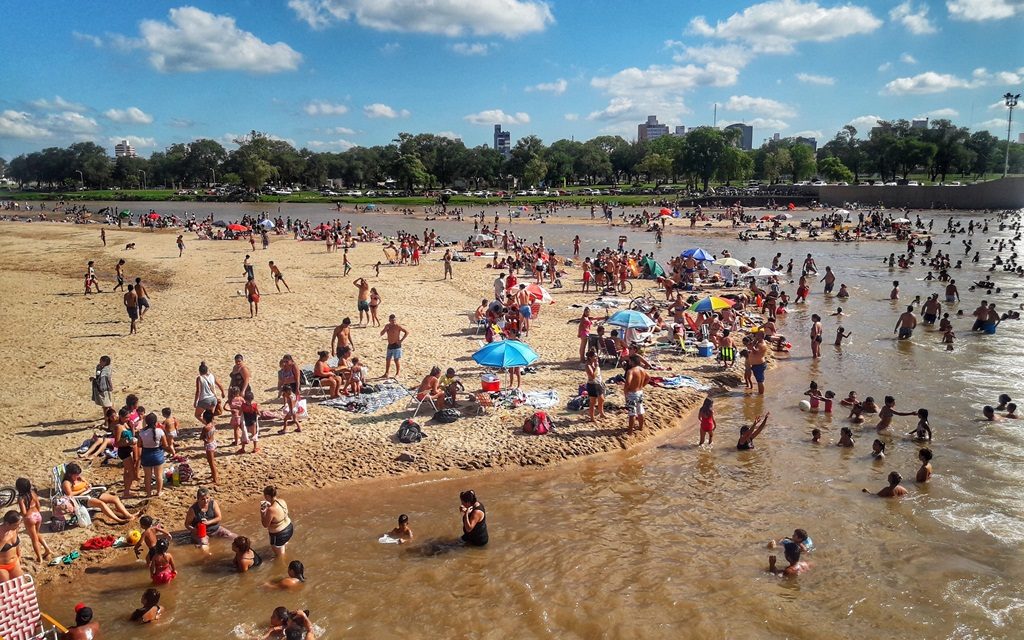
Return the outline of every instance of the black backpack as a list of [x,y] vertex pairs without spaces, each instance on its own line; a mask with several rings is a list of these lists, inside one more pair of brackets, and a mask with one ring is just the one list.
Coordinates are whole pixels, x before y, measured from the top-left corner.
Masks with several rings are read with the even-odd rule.
[[436,412],[433,417],[435,421],[443,423],[450,423],[455,421],[461,417],[461,414],[459,410],[452,408],[446,408]]
[[399,442],[407,444],[420,442],[424,438],[428,436],[423,433],[419,424],[410,419],[406,419],[402,423],[399,428],[396,435]]

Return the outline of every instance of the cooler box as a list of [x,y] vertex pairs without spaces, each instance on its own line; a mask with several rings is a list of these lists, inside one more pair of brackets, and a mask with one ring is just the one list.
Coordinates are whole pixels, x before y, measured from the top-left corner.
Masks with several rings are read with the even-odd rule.
[[709,342],[701,342],[703,343],[698,343],[697,347],[698,357],[711,357],[713,354],[713,345]]
[[495,374],[485,374],[481,376],[481,390],[487,392],[496,392],[500,390],[500,379]]

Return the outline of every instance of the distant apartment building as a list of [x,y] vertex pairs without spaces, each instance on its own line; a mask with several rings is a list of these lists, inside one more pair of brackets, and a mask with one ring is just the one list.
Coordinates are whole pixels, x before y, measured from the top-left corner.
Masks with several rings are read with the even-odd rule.
[[668,125],[660,124],[655,115],[648,115],[647,121],[638,125],[638,132],[637,139],[641,142],[654,140],[663,136],[669,135],[670,131]]
[[136,157],[137,155],[136,150],[125,138],[115,145],[115,157]]
[[738,141],[739,148],[747,151],[752,150],[753,138],[753,130],[752,126],[740,123],[735,123],[725,127],[726,130],[735,130],[740,132],[740,137]]
[[493,144],[493,148],[500,153],[506,158],[510,157],[511,147],[511,139],[509,131],[503,131],[500,124],[494,124]]
[[1017,142],[1019,143],[1017,144],[1024,144],[1024,132],[1020,133],[1019,133]]
[[816,152],[817,148],[817,142],[816,138],[812,137],[807,137],[799,136],[794,138],[794,141],[799,144],[803,144],[809,147]]
[[929,120],[927,117],[923,119],[913,119],[911,122],[911,129],[927,129]]
[[778,142],[780,139],[780,132],[774,132],[772,138],[773,141]]
[[677,137],[681,137],[685,136],[686,132],[686,127],[682,125],[677,125],[674,129],[673,136]]

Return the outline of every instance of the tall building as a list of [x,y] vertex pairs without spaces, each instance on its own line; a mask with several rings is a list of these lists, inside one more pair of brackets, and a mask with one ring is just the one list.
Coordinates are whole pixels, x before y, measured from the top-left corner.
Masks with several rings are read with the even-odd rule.
[[929,120],[927,117],[923,119],[913,119],[911,122],[911,129],[927,129],[928,124]]
[[778,142],[780,139],[780,134],[779,132],[775,132],[774,134],[773,132],[772,140]]
[[646,122],[638,125],[638,141],[650,141],[669,134],[669,129],[668,125],[660,124],[655,115],[649,115]]
[[673,135],[676,137],[681,137],[685,136],[686,132],[686,127],[682,125],[675,126]]
[[1018,134],[1018,144],[1024,144],[1024,132]]
[[115,145],[115,157],[136,157],[137,155],[135,148],[124,138],[121,142]]
[[511,140],[509,131],[503,131],[500,124],[494,124],[493,144],[493,148],[507,158],[510,156],[511,148]]
[[803,144],[809,147],[816,152],[817,148],[817,143],[816,138],[812,137],[805,137],[799,136],[794,138],[795,143]]
[[747,151],[752,150],[753,136],[753,130],[752,126],[740,123],[736,123],[725,127],[726,130],[736,130],[740,132],[740,138],[738,142],[739,149],[740,148]]

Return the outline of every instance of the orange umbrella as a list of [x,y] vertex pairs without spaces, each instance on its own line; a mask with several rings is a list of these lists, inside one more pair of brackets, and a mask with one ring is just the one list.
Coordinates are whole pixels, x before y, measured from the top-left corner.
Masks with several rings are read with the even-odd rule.
[[235,223],[227,225],[227,229],[236,232],[249,231],[249,227]]

